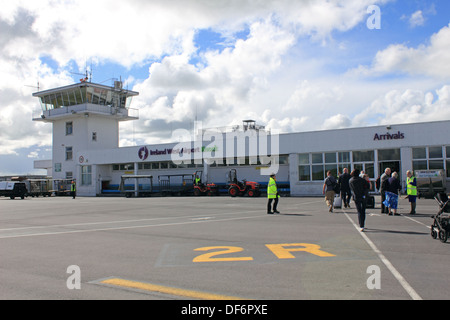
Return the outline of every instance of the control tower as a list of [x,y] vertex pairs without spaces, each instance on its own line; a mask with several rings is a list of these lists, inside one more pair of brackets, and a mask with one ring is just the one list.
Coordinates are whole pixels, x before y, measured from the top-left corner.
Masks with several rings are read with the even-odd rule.
[[[93,175],[87,159],[77,158],[77,153],[82,151],[93,150],[111,149],[119,147],[119,122],[124,121],[135,120],[139,119],[138,110],[130,108],[132,98],[140,93],[123,89],[121,81],[115,81],[113,87],[88,82],[84,80],[79,83],[34,93],[33,96],[39,98],[42,110],[39,115],[33,115],[33,121],[39,121],[53,124],[52,175],[53,179],[77,179],[77,186],[93,183],[88,178]],[[81,175],[85,171],[90,174]]]

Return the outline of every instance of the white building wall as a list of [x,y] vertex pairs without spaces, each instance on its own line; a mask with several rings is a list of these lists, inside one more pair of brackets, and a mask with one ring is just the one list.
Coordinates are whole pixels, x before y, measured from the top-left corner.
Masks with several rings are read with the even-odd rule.
[[[302,153],[319,153],[357,151],[374,150],[375,176],[379,176],[377,150],[392,149],[400,149],[401,161],[400,168],[402,176],[412,168],[412,148],[426,146],[443,146],[450,145],[450,134],[449,136],[450,121],[399,125],[372,127],[285,134],[279,136],[279,154],[284,155],[289,155],[289,165],[280,167],[278,175],[278,181],[290,181],[291,195],[322,195],[323,181],[314,181],[300,182],[298,176],[298,156]],[[136,168],[139,163],[150,162],[171,161],[171,154],[149,155],[147,159],[141,161],[138,150],[144,146],[136,147],[82,150],[77,153],[77,158],[81,156],[85,159],[84,165],[90,164],[99,166],[93,172],[92,186],[85,189],[87,194],[93,195],[98,194],[101,188],[101,181],[110,181],[114,184],[119,184],[124,171],[112,171],[112,164],[134,163]],[[207,168],[210,182],[226,183],[226,173],[231,169],[235,168],[238,172],[238,178],[261,182],[267,181],[267,176],[261,175],[256,165],[251,166],[227,166],[223,167],[211,166]],[[171,174],[191,174],[200,169],[192,168],[185,169],[155,170],[138,170],[138,174],[152,174],[156,184],[158,175]],[[146,146],[149,151],[162,150],[175,147],[177,143]],[[374,139],[376,135],[380,136],[388,134],[392,135],[399,134],[399,139],[380,140]],[[218,146],[225,151],[226,144],[222,141],[217,141]],[[207,141],[204,145],[210,145]]]

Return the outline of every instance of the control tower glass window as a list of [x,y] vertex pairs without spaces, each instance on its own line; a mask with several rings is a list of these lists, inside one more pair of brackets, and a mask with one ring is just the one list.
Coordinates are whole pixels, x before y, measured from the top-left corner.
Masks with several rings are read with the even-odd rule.
[[125,90],[112,88],[93,84],[88,85],[74,86],[61,88],[57,91],[53,90],[45,94],[39,95],[42,110],[45,111],[83,104],[87,103],[91,104],[114,107],[115,108],[124,108],[128,109],[131,103],[132,97],[135,93]]

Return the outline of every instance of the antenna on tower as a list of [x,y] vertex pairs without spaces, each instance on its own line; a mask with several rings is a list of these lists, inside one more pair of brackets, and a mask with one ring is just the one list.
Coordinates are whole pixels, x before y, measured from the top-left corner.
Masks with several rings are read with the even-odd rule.
[[80,82],[85,83],[83,82],[88,82],[90,79],[88,72],[88,71],[86,68],[85,74],[80,73],[70,72],[71,74],[85,76],[85,77],[80,79]]
[[81,73],[71,72],[69,73],[74,74],[84,76],[84,78],[81,78],[80,81],[82,83],[88,82],[92,82],[92,76],[93,70],[92,72],[93,67],[92,66],[92,61],[90,67],[88,70],[87,61],[85,64],[85,73]]
[[37,89],[38,93],[40,90],[40,84],[38,79],[37,84],[36,86],[26,85],[24,86],[33,88]]

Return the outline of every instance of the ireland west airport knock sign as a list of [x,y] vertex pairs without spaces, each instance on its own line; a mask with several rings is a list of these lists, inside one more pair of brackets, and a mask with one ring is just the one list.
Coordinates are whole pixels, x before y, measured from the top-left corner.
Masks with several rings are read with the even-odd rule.
[[180,154],[184,153],[191,154],[201,152],[216,152],[219,150],[218,146],[209,147],[201,146],[203,147],[191,148],[172,148],[158,149],[150,150],[146,147],[141,147],[138,152],[138,155],[141,160],[146,160],[149,156],[162,155],[170,155],[176,153]]

